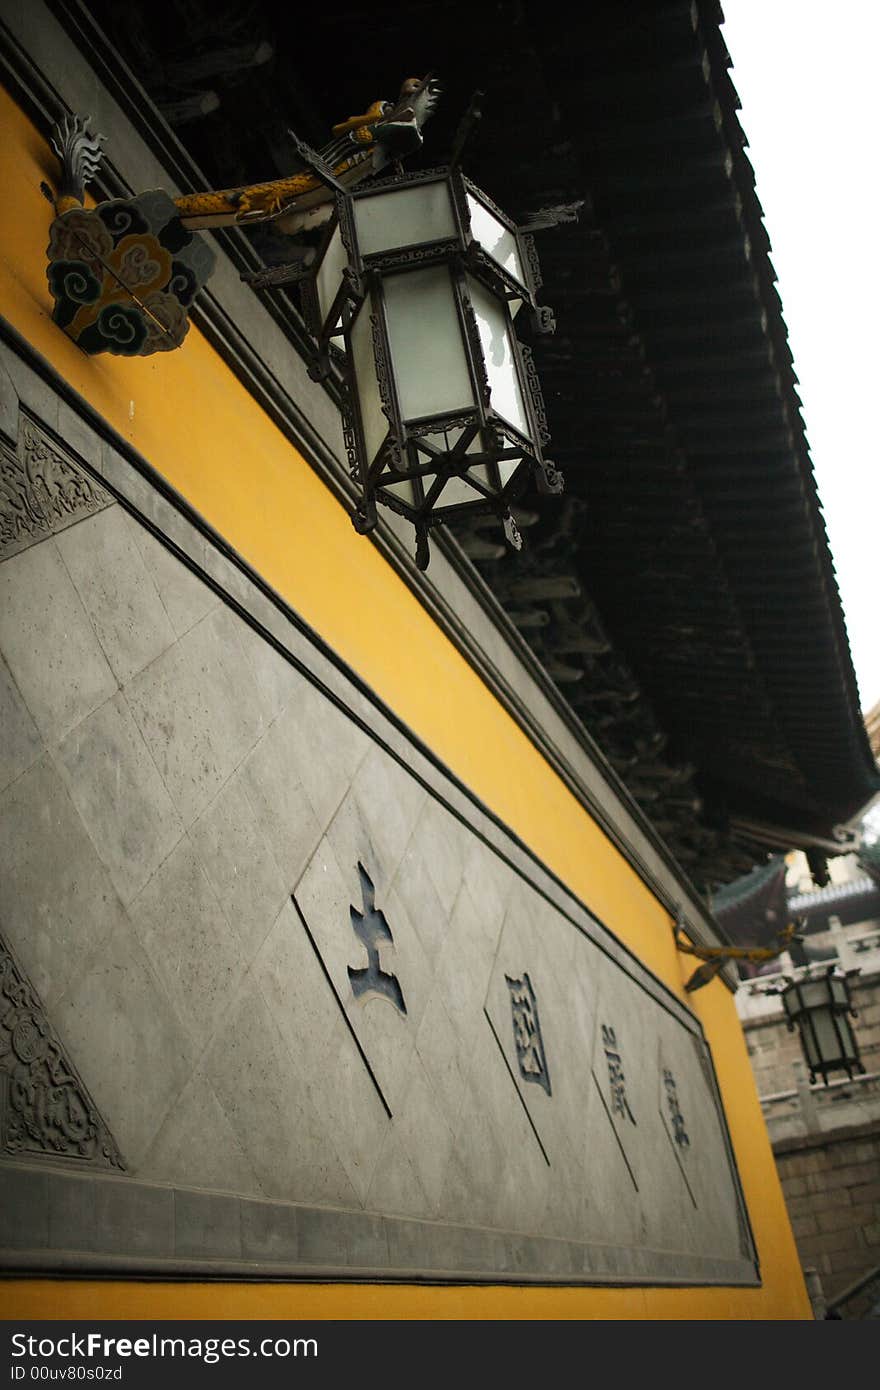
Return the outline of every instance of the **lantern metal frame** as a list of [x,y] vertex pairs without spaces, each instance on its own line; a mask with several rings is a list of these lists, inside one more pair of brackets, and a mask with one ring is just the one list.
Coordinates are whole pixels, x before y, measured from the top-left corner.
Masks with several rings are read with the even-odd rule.
[[[416,564],[425,569],[429,556],[427,537],[430,528],[462,515],[496,515],[503,523],[508,541],[518,549],[521,541],[509,509],[533,475],[541,492],[561,493],[562,475],[543,454],[549,435],[543,399],[531,352],[515,335],[514,316],[525,308],[538,332],[552,331],[552,312],[535,299],[542,281],[532,234],[521,229],[455,166],[377,181],[337,196],[335,209],[302,290],[305,319],[316,344],[315,375],[329,375],[335,363],[344,378],[343,425],[349,471],[361,490],[352,522],[363,533],[376,526],[378,502],[408,519],[417,530]],[[455,408],[405,417],[393,359],[387,288],[393,277],[444,267],[460,334],[472,402]],[[445,236],[370,251],[358,226],[358,203],[390,193],[423,189],[428,197],[440,185],[449,191],[449,224]],[[516,424],[496,410],[473,295],[491,295],[493,311],[500,313],[513,378],[518,420]],[[358,392],[353,339],[362,313],[369,316],[370,344],[381,411],[388,426],[383,439],[372,452],[368,446]],[[480,242],[473,227],[483,211],[500,229],[513,271]],[[331,298],[321,280],[325,266],[330,266]],[[464,487],[446,487],[454,479],[464,480]]]
[[[851,1080],[854,1073],[864,1073],[865,1068],[860,1058],[858,1043],[849,1019],[858,1015],[850,997],[849,976],[859,971],[844,972],[836,962],[820,974],[807,971],[796,977],[785,977],[778,989],[786,1016],[788,1031],[798,1030],[804,1057],[809,1070],[811,1083],[820,1075],[827,1086],[829,1073],[844,1070]],[[825,1015],[830,1023],[830,1029],[836,1041],[836,1056],[827,1055],[817,1024],[818,1014]],[[807,998],[806,990],[813,994],[824,986],[824,993],[817,998]]]

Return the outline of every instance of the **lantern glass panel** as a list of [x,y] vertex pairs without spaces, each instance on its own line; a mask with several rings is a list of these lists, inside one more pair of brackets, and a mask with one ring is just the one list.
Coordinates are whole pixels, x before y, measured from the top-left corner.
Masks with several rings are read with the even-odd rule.
[[809,1067],[813,1071],[818,1067],[821,1059],[818,1047],[818,1037],[814,1031],[815,1021],[812,1015],[803,1017],[800,1033],[805,1056]]
[[829,977],[829,981],[831,996],[835,1004],[845,1009],[849,1007],[849,999],[847,983],[845,977],[833,975]]
[[829,997],[827,980],[823,978],[801,981],[800,992],[801,996],[800,1009],[813,1010],[827,1005]]
[[415,507],[416,503],[416,491],[414,482],[407,480],[403,480],[399,482],[383,484],[381,491],[390,493],[398,497],[410,506]]
[[474,394],[449,272],[445,265],[386,277],[383,282],[388,333],[401,413],[407,421],[474,408]]
[[858,1061],[859,1054],[850,1020],[845,1015],[838,1015],[838,1025],[841,1037],[843,1056],[850,1061]]
[[519,383],[516,361],[517,348],[513,340],[503,301],[499,301],[479,282],[468,276],[468,288],[476,317],[491,395],[491,404],[494,411],[528,439],[531,433]]
[[326,330],[328,326],[327,320],[342,282],[342,271],[347,265],[347,256],[338,225],[332,235],[318,269],[315,281],[319,305],[322,329]]
[[444,180],[354,199],[353,205],[358,248],[362,257],[415,244],[455,237],[457,234],[448,186]]
[[473,474],[478,475],[481,482],[488,484],[488,478],[483,476],[487,471],[485,466],[475,466],[465,477],[457,476],[450,477],[444,485],[435,505],[441,508],[456,505],[474,503],[484,495],[469,485],[468,478]]
[[516,237],[479,199],[469,192],[467,196],[467,201],[472,233],[488,256],[511,275],[520,284],[525,284],[524,276]]
[[376,312],[371,295],[364,301],[357,314],[350,332],[351,356],[368,465],[373,462],[388,433],[388,421],[382,410],[382,403],[376,374],[372,343],[372,328],[369,317]]
[[[833,1013],[828,1007],[812,1010],[809,1017],[815,1032],[815,1040],[819,1054],[818,1061],[820,1063],[838,1060],[841,1055],[841,1045],[835,1025]],[[810,1049],[808,1045],[807,1051],[810,1062],[814,1066],[813,1058],[809,1056]]]

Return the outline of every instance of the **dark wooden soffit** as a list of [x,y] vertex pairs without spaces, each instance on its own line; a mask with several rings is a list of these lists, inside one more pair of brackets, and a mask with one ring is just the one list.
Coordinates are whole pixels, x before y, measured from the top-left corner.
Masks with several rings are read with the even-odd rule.
[[[461,531],[458,538],[565,696],[696,881],[716,884],[743,872],[773,844],[754,824],[826,841],[880,789],[861,718],[839,598],[811,467],[784,322],[720,28],[721,8],[710,0],[607,0],[573,9],[557,0],[360,6],[335,0],[284,9],[265,0],[112,5],[95,0],[90,7],[199,163],[220,186],[289,172],[296,162],[288,126],[318,145],[332,123],[396,92],[403,78],[433,69],[447,88],[442,109],[427,129],[425,165],[443,161],[474,88],[484,91],[484,119],[464,158],[469,173],[519,219],[547,205],[584,200],[579,223],[539,235],[546,299],[556,310],[558,333],[534,342],[557,459],[567,476],[564,498],[522,500],[527,550],[505,554],[497,528]],[[254,242],[266,262],[286,257],[286,250],[263,231]]]

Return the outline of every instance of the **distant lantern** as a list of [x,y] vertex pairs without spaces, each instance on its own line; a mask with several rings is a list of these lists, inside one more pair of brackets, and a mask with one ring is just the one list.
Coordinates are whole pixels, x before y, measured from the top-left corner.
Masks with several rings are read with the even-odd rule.
[[428,566],[428,532],[436,524],[467,515],[493,514],[503,521],[508,541],[518,548],[520,539],[509,509],[533,474],[542,492],[561,492],[562,476],[542,454],[548,438],[541,394],[529,349],[518,342],[513,321],[523,305],[544,328],[550,313],[534,299],[540,282],[533,241],[455,167],[390,179],[337,197],[336,209],[304,287],[305,311],[324,371],[335,358],[347,383],[344,423],[349,466],[360,493],[353,521],[359,532],[371,531],[377,520],[376,504],[381,502],[408,519],[416,527],[416,564]]
[[829,1073],[844,1070],[851,1079],[854,1072],[864,1072],[855,1035],[849,1018],[857,1014],[852,1004],[847,976],[836,964],[818,976],[806,974],[799,978],[785,981],[780,990],[789,1030],[797,1027],[812,1082],[820,1075],[827,1085]]

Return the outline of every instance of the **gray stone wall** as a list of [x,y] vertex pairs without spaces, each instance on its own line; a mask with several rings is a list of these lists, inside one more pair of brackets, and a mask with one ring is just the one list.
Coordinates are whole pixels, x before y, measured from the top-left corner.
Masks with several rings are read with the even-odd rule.
[[6,356],[0,583],[3,758],[0,785],[2,1146],[2,1256],[7,1268],[174,1270],[582,1280],[752,1282],[755,1257],[707,1049],[692,1016],[364,693],[246,573],[27,369]]
[[[831,1301],[861,1277],[880,1265],[880,1124],[875,1122],[830,1135],[790,1140],[775,1146],[776,1160],[802,1264],[818,1269],[826,1299]],[[846,1309],[848,1315],[855,1315],[855,1309]]]
[[[810,1085],[798,1033],[788,1031],[778,996],[764,992],[773,981],[763,977],[741,986],[737,999],[752,1065],[797,1246],[805,1270],[815,1270],[814,1285],[822,1286],[821,1306],[838,1298],[842,1292],[880,1265],[880,945],[876,922],[864,922],[834,929],[817,939],[836,950],[841,968],[855,972],[849,976],[851,995],[857,1014],[852,1023],[865,1071],[848,1078],[843,1073],[828,1082]],[[840,1317],[864,1317],[877,1301],[877,1288],[873,1285],[840,1309]]]

